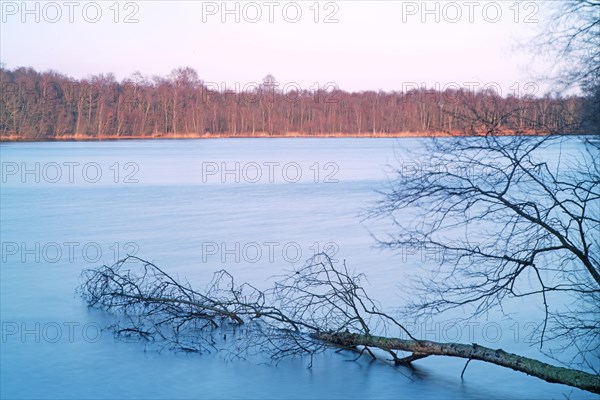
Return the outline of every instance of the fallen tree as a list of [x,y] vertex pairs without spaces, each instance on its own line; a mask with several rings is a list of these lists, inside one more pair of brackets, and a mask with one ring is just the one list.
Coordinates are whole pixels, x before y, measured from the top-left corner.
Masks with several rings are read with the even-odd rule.
[[361,283],[363,275],[351,273],[345,264],[336,266],[326,254],[319,254],[304,265],[279,278],[272,288],[264,291],[246,283],[237,286],[233,277],[225,271],[218,271],[204,290],[195,289],[186,281],[178,281],[152,263],[130,256],[112,265],[84,271],[82,284],[78,290],[89,306],[113,312],[122,319],[111,327],[117,336],[134,336],[144,340],[158,340],[180,350],[202,352],[214,350],[223,351],[235,357],[242,357],[255,351],[270,354],[273,359],[302,355],[311,356],[332,347],[358,352],[358,357],[367,356],[374,358],[391,357],[390,361],[410,367],[413,362],[429,356],[447,356],[487,362],[531,375],[552,383],[560,383],[600,394],[600,376],[577,370],[555,366],[532,359],[474,344],[439,343],[417,339],[394,317],[382,311],[376,302],[368,296]]
[[597,393],[600,389],[600,377],[577,370],[555,366],[529,358],[506,352],[501,349],[493,349],[475,344],[441,343],[419,340],[404,340],[394,338],[346,333],[324,333],[315,335],[320,339],[339,347],[364,346],[377,348],[388,351],[398,350],[412,352],[412,355],[406,358],[407,362],[433,355],[457,357],[472,360],[479,360],[505,367],[537,377],[552,383],[560,383]]

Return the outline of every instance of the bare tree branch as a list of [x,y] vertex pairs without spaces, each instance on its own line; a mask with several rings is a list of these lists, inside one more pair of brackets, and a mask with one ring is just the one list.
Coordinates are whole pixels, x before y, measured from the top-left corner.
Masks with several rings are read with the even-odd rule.
[[[537,298],[544,309],[538,334],[539,343],[543,348],[547,339],[569,344],[575,339],[579,344],[579,365],[592,365],[590,359],[598,359],[598,338],[600,334],[600,251],[600,163],[597,156],[598,148],[593,139],[582,139],[580,143],[582,150],[576,159],[563,157],[560,152],[564,137],[501,136],[490,121],[490,134],[484,137],[447,140],[432,140],[425,150],[429,162],[425,165],[402,165],[370,216],[392,218],[396,231],[386,239],[378,238],[381,245],[395,250],[422,249],[438,255],[438,259],[430,263],[429,277],[421,275],[415,278],[413,301],[405,311],[405,316],[424,317],[467,306],[471,307],[471,315],[479,316],[516,298]],[[545,160],[539,156],[544,151],[558,151],[557,160]],[[577,304],[570,309],[565,308],[565,298]]]
[[[270,354],[274,360],[303,355],[311,356],[332,347],[358,352],[358,358],[365,354],[374,359],[381,357],[377,353],[391,355],[393,363],[408,366],[413,362],[432,355],[447,356],[481,360],[529,374],[551,382],[556,382],[600,393],[599,377],[581,371],[558,367],[498,350],[489,349],[475,344],[441,343],[420,340],[412,336],[406,328],[394,318],[380,310],[376,302],[370,298],[361,284],[362,275],[352,274],[344,264],[337,268],[327,254],[318,254],[303,266],[279,278],[272,289],[261,291],[248,284],[236,285],[232,276],[222,270],[218,272],[204,291],[195,290],[187,282],[180,283],[153,264],[135,257],[128,257],[111,266],[84,271],[83,282],[78,291],[90,306],[110,311],[122,317],[125,325],[115,324],[112,329],[119,334],[135,334],[144,339],[157,339],[183,351],[222,351],[236,358],[255,352]],[[405,357],[398,356],[397,351],[412,353]],[[399,339],[401,334],[407,335],[409,339]]]

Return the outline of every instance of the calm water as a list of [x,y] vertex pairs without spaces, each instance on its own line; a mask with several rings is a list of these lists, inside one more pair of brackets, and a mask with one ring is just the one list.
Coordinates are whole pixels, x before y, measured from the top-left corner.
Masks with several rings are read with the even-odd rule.
[[[589,398],[593,396],[568,387],[550,384],[498,367],[475,362],[470,365],[463,382],[459,377],[464,361],[433,357],[417,362],[417,370],[395,369],[382,362],[345,362],[352,356],[330,353],[316,358],[311,370],[306,359],[287,360],[276,366],[257,360],[227,362],[217,355],[188,355],[147,348],[142,344],[115,341],[110,332],[98,330],[110,323],[110,316],[88,309],[74,293],[82,270],[113,262],[127,253],[134,253],[199,286],[207,282],[214,271],[225,267],[241,281],[250,281],[261,287],[268,287],[271,277],[301,263],[317,250],[335,251],[335,257],[369,278],[368,290],[388,310],[402,303],[401,283],[427,255],[417,254],[400,255],[376,249],[370,233],[383,227],[362,221],[360,216],[387,181],[389,166],[408,159],[406,150],[421,147],[424,139],[228,139],[220,140],[1,144],[0,151],[2,166],[1,215],[1,337],[0,398],[465,398],[520,399],[543,398]],[[474,342],[544,359],[543,355],[525,339],[539,310],[535,304],[516,304],[520,316],[510,322],[494,316],[466,327],[452,327],[445,319],[413,330],[426,339]],[[562,152],[577,149],[575,142],[566,145]]]

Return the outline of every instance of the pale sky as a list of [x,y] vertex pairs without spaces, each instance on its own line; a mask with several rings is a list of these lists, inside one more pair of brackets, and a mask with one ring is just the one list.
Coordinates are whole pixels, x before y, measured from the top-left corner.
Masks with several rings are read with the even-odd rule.
[[145,75],[166,75],[176,67],[189,66],[197,70],[201,79],[233,87],[259,81],[267,74],[273,74],[281,84],[296,82],[302,89],[310,89],[332,82],[343,90],[400,90],[424,83],[427,87],[500,85],[503,92],[543,92],[546,87],[532,75],[532,55],[522,47],[530,38],[543,29],[551,2],[481,1],[271,1],[241,2],[167,1],[67,1],[52,2],[18,1],[1,1],[0,60],[9,68],[29,66],[39,70],[51,69],[76,77],[112,72],[120,79],[139,71]]

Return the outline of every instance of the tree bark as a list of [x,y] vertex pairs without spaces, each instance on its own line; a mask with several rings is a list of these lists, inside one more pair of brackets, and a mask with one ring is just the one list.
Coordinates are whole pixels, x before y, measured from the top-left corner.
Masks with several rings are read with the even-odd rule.
[[600,376],[572,369],[555,366],[507,352],[500,349],[496,350],[474,344],[444,343],[416,340],[409,340],[348,333],[317,333],[314,337],[338,347],[347,348],[353,348],[357,346],[365,346],[390,351],[397,350],[411,352],[416,355],[423,356],[433,355],[457,357],[472,360],[479,360],[505,367],[539,378],[551,383],[559,383],[600,394]]

